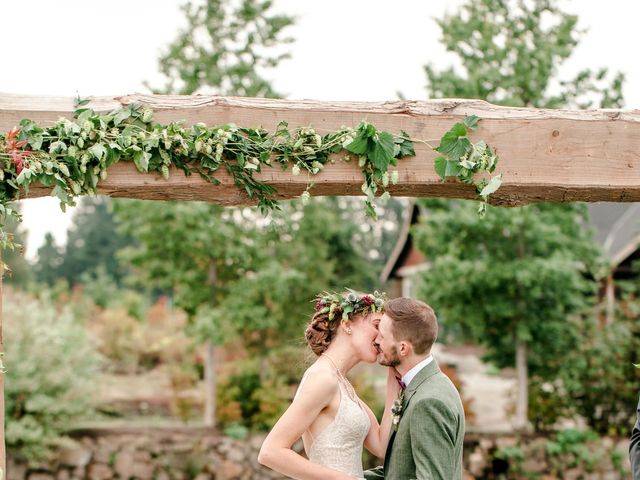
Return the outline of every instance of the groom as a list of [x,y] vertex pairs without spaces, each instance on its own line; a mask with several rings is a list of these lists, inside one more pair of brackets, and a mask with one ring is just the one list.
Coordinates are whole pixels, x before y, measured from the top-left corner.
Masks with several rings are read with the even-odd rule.
[[431,348],[437,338],[438,326],[436,317],[431,307],[420,301],[407,298],[397,298],[386,302],[375,343],[379,351],[378,362],[382,365],[395,367],[401,376],[401,385],[406,387],[400,394],[394,417],[394,428],[391,433],[384,461],[384,466],[365,472],[365,479],[370,480],[378,479],[405,480],[413,479],[424,480],[430,479],[445,480],[461,479],[464,430],[464,412],[459,394],[449,378],[442,373],[431,354]]

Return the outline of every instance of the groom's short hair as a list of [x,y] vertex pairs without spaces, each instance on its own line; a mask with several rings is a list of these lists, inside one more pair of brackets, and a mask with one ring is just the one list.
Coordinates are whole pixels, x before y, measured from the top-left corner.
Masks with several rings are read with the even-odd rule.
[[408,341],[413,347],[414,352],[419,355],[429,352],[437,337],[438,331],[438,325],[436,316],[432,308],[422,301],[404,297],[401,297],[390,300],[385,303],[384,310],[385,314],[392,320],[392,332],[396,341]]

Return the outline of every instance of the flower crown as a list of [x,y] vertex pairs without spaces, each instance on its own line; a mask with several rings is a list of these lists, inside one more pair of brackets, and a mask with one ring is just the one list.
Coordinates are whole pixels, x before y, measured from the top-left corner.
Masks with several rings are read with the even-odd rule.
[[335,293],[324,292],[316,297],[316,302],[315,309],[317,313],[329,313],[329,320],[333,320],[337,312],[342,312],[342,321],[349,321],[349,314],[364,312],[368,310],[372,312],[381,312],[387,299],[385,293],[376,291],[372,294],[366,294],[362,295],[348,288],[346,293]]

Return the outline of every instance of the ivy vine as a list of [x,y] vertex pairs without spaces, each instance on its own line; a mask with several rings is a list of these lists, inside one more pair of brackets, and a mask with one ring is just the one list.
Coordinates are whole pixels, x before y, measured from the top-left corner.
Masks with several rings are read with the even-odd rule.
[[474,115],[465,118],[463,122],[457,123],[447,132],[443,136],[438,146],[433,149],[442,154],[435,159],[435,170],[443,181],[448,177],[454,177],[467,184],[474,185],[479,196],[483,200],[480,204],[478,213],[482,216],[486,214],[487,198],[500,187],[502,180],[502,174],[487,178],[483,175],[494,173],[498,160],[497,154],[482,140],[472,144],[467,135],[470,130],[476,130],[480,118]]
[[[362,193],[366,196],[365,207],[367,216],[376,217],[373,200],[382,189],[382,201],[389,199],[388,185],[398,182],[397,161],[406,156],[415,156],[413,141],[404,130],[396,135],[378,129],[364,120],[355,128],[345,127],[322,136],[310,127],[299,127],[291,131],[286,121],[280,122],[272,134],[262,128],[248,128],[227,124],[210,127],[200,122],[186,128],[180,120],[164,126],[153,122],[153,110],[134,104],[106,113],[97,113],[86,106],[89,101],[77,98],[73,120],[62,118],[49,127],[42,127],[27,119],[22,120],[18,127],[0,136],[0,248],[16,248],[13,239],[5,231],[7,216],[20,217],[9,205],[28,192],[31,183],[37,182],[52,188],[52,195],[58,198],[62,209],[69,205],[75,205],[76,196],[96,194],[99,181],[107,178],[107,168],[120,160],[133,161],[139,172],[156,172],[169,179],[169,166],[181,169],[186,176],[196,174],[212,184],[220,183],[213,175],[222,167],[228,171],[237,187],[255,201],[263,213],[278,207],[274,187],[257,179],[254,174],[266,166],[292,170],[293,175],[307,174],[309,179],[335,160],[334,154],[344,151],[343,161],[357,161],[363,175]],[[436,172],[443,178],[454,177],[476,186],[485,207],[487,197],[500,186],[500,177],[474,179],[479,172],[492,173],[498,159],[485,142],[471,143],[466,132],[477,128],[478,118],[472,115],[445,133],[435,150],[442,154],[435,161]],[[309,181],[302,198],[303,202],[309,198],[313,182]]]

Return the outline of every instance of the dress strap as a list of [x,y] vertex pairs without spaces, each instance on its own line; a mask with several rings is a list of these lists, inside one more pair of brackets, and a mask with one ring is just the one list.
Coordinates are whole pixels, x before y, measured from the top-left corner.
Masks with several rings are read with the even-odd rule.
[[338,378],[338,385],[345,389],[347,395],[352,401],[356,403],[364,410],[362,406],[358,396],[353,386],[350,382],[340,370],[334,360],[330,356],[323,352],[321,355],[327,358],[336,370]]

